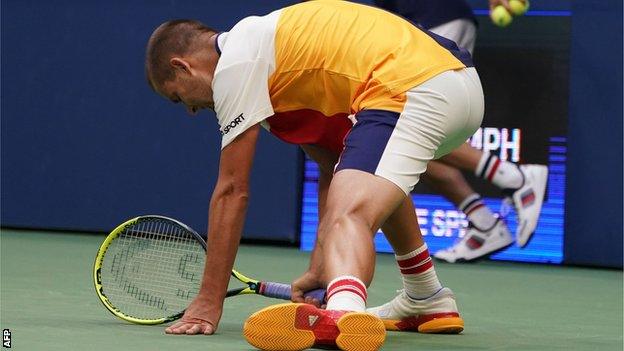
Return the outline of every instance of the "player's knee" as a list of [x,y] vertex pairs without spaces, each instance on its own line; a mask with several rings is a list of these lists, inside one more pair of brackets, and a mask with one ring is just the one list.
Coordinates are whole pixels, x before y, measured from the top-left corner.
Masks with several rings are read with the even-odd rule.
[[322,228],[325,235],[331,235],[332,233],[338,237],[340,237],[342,233],[357,233],[362,235],[366,235],[373,231],[374,224],[371,218],[367,218],[366,214],[361,211],[352,211],[348,211],[332,217],[328,220]]

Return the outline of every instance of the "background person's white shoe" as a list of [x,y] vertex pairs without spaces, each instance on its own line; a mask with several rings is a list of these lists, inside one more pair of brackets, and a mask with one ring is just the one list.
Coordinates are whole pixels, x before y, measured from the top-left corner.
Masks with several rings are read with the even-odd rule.
[[384,323],[387,330],[400,331],[416,331],[422,333],[436,333],[457,334],[464,330],[464,323],[458,312],[454,294],[450,289],[445,287],[441,289],[435,294],[427,299],[417,300],[410,298],[403,289],[401,293],[392,300],[384,305],[367,309],[366,312],[370,313],[380,318]]
[[434,254],[434,258],[451,263],[471,261],[485,256],[500,250],[512,244],[514,240],[503,220],[497,219],[496,223],[489,230],[481,230],[470,223],[466,233],[462,239],[452,247],[438,251]]
[[519,247],[524,247],[528,242],[534,232],[535,232],[541,211],[545,193],[548,177],[548,170],[547,166],[541,165],[522,165],[518,166],[524,177],[523,186],[515,191],[511,197],[516,211],[517,217],[516,242]]

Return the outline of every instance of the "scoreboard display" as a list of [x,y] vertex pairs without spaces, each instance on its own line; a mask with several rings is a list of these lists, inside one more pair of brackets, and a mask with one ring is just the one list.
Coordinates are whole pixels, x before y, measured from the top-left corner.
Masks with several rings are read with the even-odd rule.
[[[486,13],[476,12],[480,21],[474,60],[483,85],[486,105],[485,117],[481,127],[467,142],[477,149],[496,154],[499,158],[521,164],[534,163],[547,165],[549,170],[548,183],[543,206],[536,232],[524,249],[513,245],[489,257],[495,260],[534,262],[560,264],[563,259],[563,252],[568,102],[568,81],[570,42],[570,14],[565,12],[529,12],[527,16],[516,18],[510,27],[498,28],[490,23]],[[432,253],[450,246],[462,238],[466,231],[467,221],[465,215],[449,201],[421,183],[414,190],[412,197],[423,235]],[[311,250],[314,244],[318,222],[317,203],[318,168],[313,161],[305,159],[301,225],[301,250]],[[464,174],[473,188],[484,197],[486,204],[495,212],[501,211],[512,234],[516,228],[516,213],[502,204],[503,197],[499,189],[469,173]],[[393,252],[381,231],[375,237],[376,250],[380,252]]]

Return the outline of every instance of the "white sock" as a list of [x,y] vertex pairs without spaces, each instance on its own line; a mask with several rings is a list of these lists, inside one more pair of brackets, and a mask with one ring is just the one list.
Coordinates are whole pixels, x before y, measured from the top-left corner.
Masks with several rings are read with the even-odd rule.
[[483,200],[479,194],[474,193],[465,198],[461,203],[459,207],[466,215],[472,224],[478,229],[482,231],[487,231],[495,225],[497,218],[485,204]]
[[327,287],[327,310],[337,310],[363,312],[366,308],[366,304],[367,292],[365,284],[359,279],[353,276],[339,276],[330,282]]
[[522,174],[518,167],[513,163],[501,160],[495,155],[488,153],[483,153],[481,158],[475,171],[475,175],[489,181],[501,189],[518,189],[523,185],[524,179]]
[[395,255],[403,279],[404,289],[408,296],[414,299],[425,299],[432,296],[440,290],[442,286],[438,279],[426,244],[407,254],[403,255]]

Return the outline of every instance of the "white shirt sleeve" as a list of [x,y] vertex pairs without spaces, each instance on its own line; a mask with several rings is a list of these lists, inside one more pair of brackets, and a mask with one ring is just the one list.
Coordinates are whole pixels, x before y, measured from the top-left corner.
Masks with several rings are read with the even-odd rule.
[[239,135],[254,125],[263,121],[274,114],[269,92],[269,78],[275,69],[275,32],[280,11],[278,10],[268,15],[260,17],[256,16],[247,17],[235,25],[230,32],[221,34],[218,39],[218,44],[222,52],[217,65],[212,85],[216,113],[222,135],[222,149]]
[[216,75],[213,83],[215,108],[222,135],[222,149],[244,131],[274,114],[270,99],[268,88],[268,82],[270,65],[262,60],[237,63],[222,70]]

